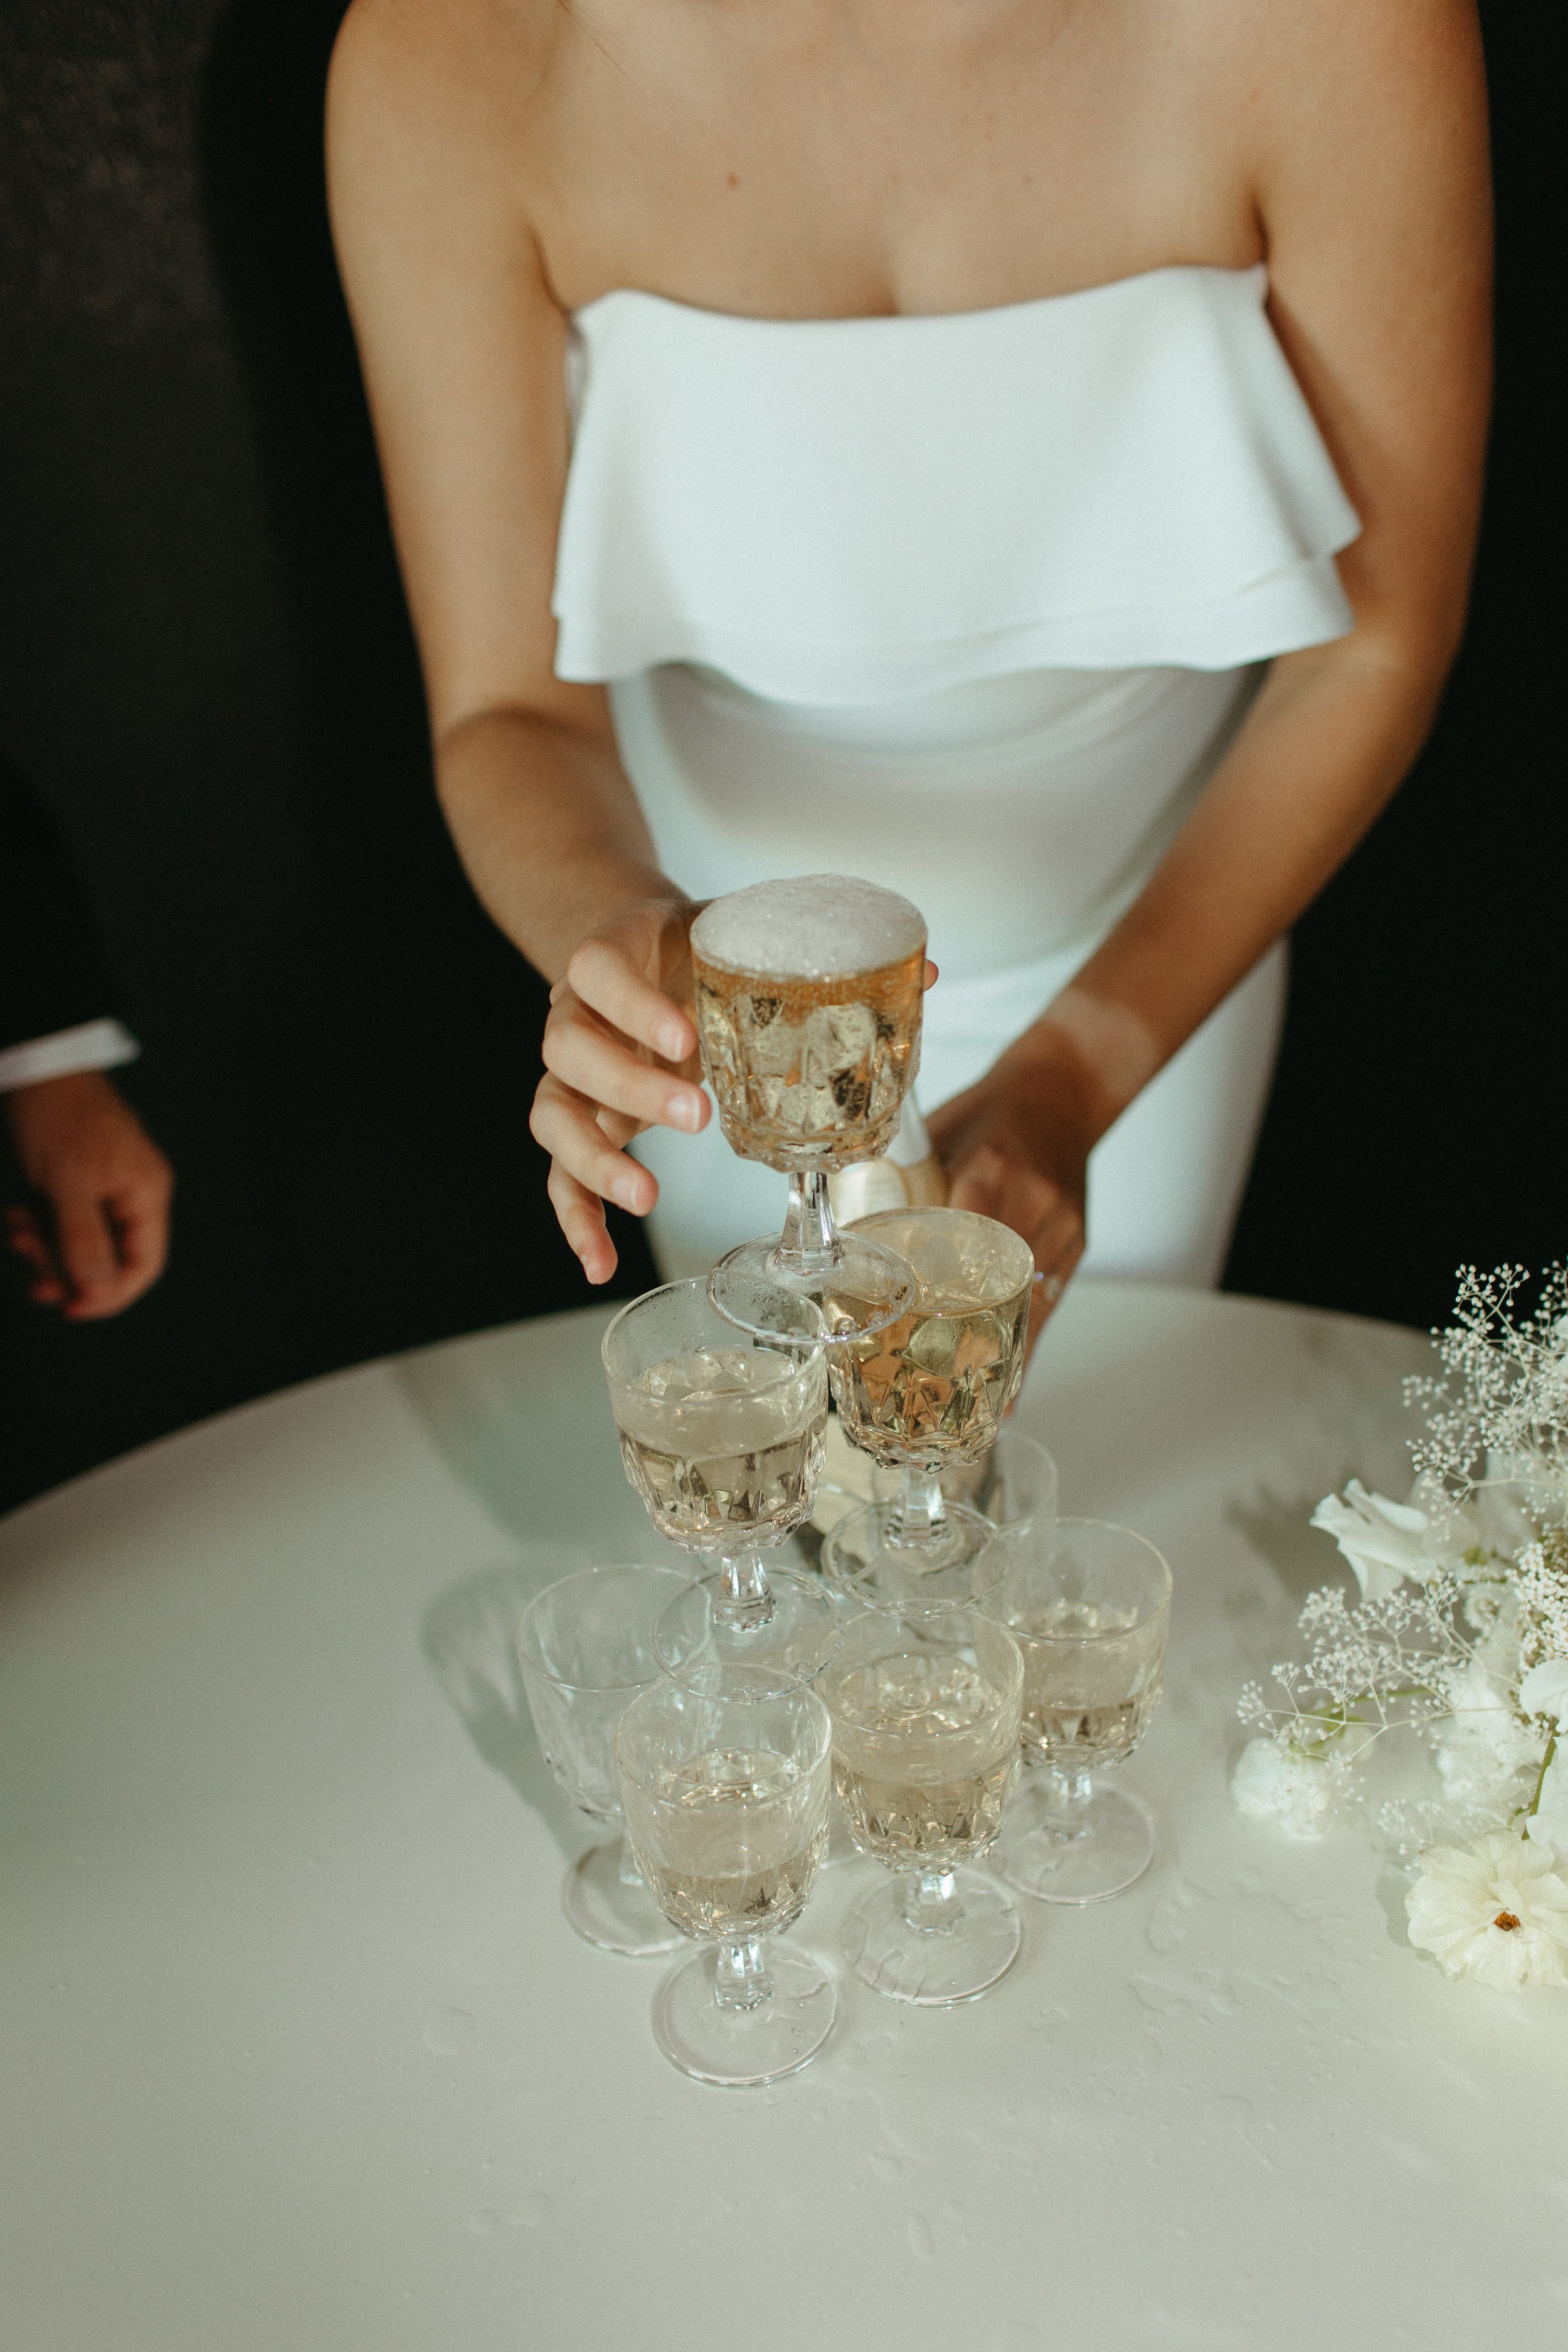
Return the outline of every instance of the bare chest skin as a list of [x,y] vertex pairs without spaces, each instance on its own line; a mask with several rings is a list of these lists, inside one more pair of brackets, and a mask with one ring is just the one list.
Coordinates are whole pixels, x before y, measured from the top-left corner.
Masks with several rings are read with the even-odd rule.
[[1244,268],[1262,256],[1248,136],[1254,118],[1239,32],[1250,12],[1208,0],[577,0],[571,14],[541,0],[552,12],[548,38],[518,66],[517,191],[559,302],[572,310],[616,288],[634,287],[714,310],[786,319],[954,311],[1035,299],[1183,262]]

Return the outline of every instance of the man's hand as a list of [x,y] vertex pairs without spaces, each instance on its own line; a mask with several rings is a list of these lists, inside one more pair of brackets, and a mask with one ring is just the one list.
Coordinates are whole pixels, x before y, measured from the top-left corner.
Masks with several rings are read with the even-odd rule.
[[33,1271],[28,1294],[37,1306],[58,1307],[68,1320],[98,1319],[118,1313],[145,1292],[162,1273],[167,1252],[174,1172],[136,1117],[102,1072],[79,1072],[17,1087],[0,1097],[22,1172],[48,1213],[17,1203],[5,1208],[6,1244]]

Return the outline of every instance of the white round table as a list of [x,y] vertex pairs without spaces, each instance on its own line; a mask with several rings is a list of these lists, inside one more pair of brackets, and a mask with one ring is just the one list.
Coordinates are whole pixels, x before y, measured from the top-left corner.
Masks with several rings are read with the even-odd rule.
[[[575,1940],[557,1905],[563,1865],[588,1839],[547,1778],[505,1656],[517,1597],[587,1557],[661,1556],[620,1468],[597,1360],[600,1310],[515,1327],[349,1372],[229,1414],[77,1482],[0,1527],[0,2334],[9,2352],[784,2352],[795,2346],[918,2352],[1495,2347],[1555,2352],[1568,2340],[1568,1999],[1450,1986],[1405,1942],[1401,1880],[1355,1831],[1301,1846],[1237,1817],[1226,1795],[1239,1684],[1292,1649],[1299,1598],[1336,1566],[1307,1514],[1350,1474],[1402,1490],[1401,1375],[1426,1357],[1416,1335],[1320,1314],[1130,1285],[1072,1291],[1040,1349],[1019,1414],[1059,1455],[1065,1509],[1125,1520],[1166,1549],[1177,1580],[1165,1699],[1128,1777],[1159,1813],[1157,1862],[1123,1898],[1078,1913],[1029,1905],[1022,1961],[985,2001],[948,2012],[907,2011],[846,1977],[837,2039],[805,2074],[763,2094],[718,2094],[684,2080],[657,2055],[647,2018],[661,1963],[615,1960]],[[860,1863],[826,1873],[797,1937],[830,1954]]]

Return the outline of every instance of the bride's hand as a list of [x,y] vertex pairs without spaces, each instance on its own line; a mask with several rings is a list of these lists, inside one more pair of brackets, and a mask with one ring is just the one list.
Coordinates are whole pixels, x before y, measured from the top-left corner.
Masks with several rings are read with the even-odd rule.
[[1022,1044],[1011,1050],[975,1085],[934,1110],[928,1122],[934,1147],[948,1174],[950,1204],[994,1217],[1020,1234],[1033,1249],[1037,1276],[1027,1336],[1030,1350],[1084,1252],[1088,1158],[1099,1133],[1095,1108],[1071,1057],[1026,1050]]
[[658,1200],[658,1181],[621,1148],[646,1127],[661,1124],[692,1134],[707,1126],[711,1106],[697,1079],[697,1033],[689,1009],[692,991],[688,931],[698,904],[671,897],[631,902],[580,941],[553,990],[542,1043],[546,1073],[537,1090],[530,1120],[531,1133],[552,1156],[548,1192],[560,1225],[592,1284],[608,1280],[618,1260],[605,1218],[605,1201],[645,1215]]

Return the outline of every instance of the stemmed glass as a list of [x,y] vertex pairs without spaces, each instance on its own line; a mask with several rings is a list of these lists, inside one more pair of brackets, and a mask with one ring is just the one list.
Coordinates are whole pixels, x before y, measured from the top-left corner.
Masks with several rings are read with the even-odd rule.
[[703,1065],[730,1149],[788,1174],[789,1198],[782,1237],[750,1242],[722,1256],[709,1279],[712,1302],[738,1328],[774,1341],[791,1336],[769,1311],[779,1290],[821,1305],[828,1331],[876,1332],[904,1310],[913,1295],[908,1268],[880,1241],[837,1232],[828,1192],[829,1172],[886,1153],[898,1131],[904,1097],[918,1068],[926,946],[925,919],[909,900],[868,882],[832,875],[761,883],[710,903],[690,927],[695,1011]]
[[654,1636],[657,1654],[671,1675],[721,1656],[774,1668],[790,1679],[811,1674],[835,1622],[833,1603],[819,1579],[791,1570],[764,1570],[760,1551],[781,1543],[809,1514],[822,1466],[828,1378],[816,1304],[780,1295],[773,1311],[790,1326],[784,1346],[745,1336],[715,1311],[700,1279],[657,1287],[621,1308],[605,1331],[601,1349],[626,1473],[660,1533],[680,1550],[717,1559],[716,1570],[686,1587],[660,1616]]
[[907,1599],[964,1605],[975,1598],[994,1527],[979,1509],[944,1496],[942,1473],[982,1461],[997,1441],[1002,1416],[1022,1382],[1034,1270],[1032,1253],[1021,1238],[996,1220],[947,1207],[887,1212],[858,1223],[854,1234],[877,1234],[914,1268],[918,1292],[910,1310],[879,1334],[845,1338],[831,1348],[830,1374],[843,1434],[879,1463],[903,1472],[900,1496],[847,1516],[831,1529],[823,1546],[823,1570],[837,1591],[877,1606]]
[[618,1730],[617,1757],[629,1837],[637,1864],[668,1920],[702,1948],[667,1975],[655,1998],[651,2019],[657,2045],[678,2068],[699,2080],[725,2086],[761,2086],[796,2071],[816,2055],[831,2031],[837,2010],[837,1990],[822,1963],[794,1946],[763,1946],[801,1916],[826,1843],[831,1725],[822,1702],[802,1685],[783,1685],[773,1671],[728,1664],[700,1669],[689,1681],[650,1686],[628,1707]]
[[994,1447],[974,1471],[943,1475],[943,1495],[968,1501],[1001,1531],[1026,1522],[1050,1524],[1058,1515],[1058,1473],[1055,1458],[1041,1443],[1005,1423],[998,1433]]
[[1017,1645],[1002,1628],[975,1611],[913,1609],[864,1612],[842,1629],[815,1685],[832,1717],[834,1782],[854,1843],[896,1874],[861,1896],[846,1919],[843,1948],[858,1974],[881,1994],[921,2006],[943,2006],[976,1999],[997,1982],[1016,1959],[1023,1935],[1017,1909],[996,1882],[967,1866],[994,1841],[1016,1769],[1024,1664]]
[[[615,1762],[615,1738],[622,1715],[640,1689],[662,1677],[653,1645],[653,1623],[688,1581],[677,1568],[608,1564],[581,1570],[547,1587],[524,1610],[514,1634],[518,1664],[540,1748],[563,1791],[577,1808],[601,1825],[619,1823],[622,1811]],[[631,1863],[620,1836],[588,1850],[568,1872],[562,1886],[563,1908],[573,1929],[598,1948],[636,1958],[668,1952],[679,1941]]]
[[[1055,1459],[1045,1446],[1007,1421],[1002,1427],[991,1450],[979,1463],[956,1465],[942,1472],[941,1483],[946,1504],[968,1503],[997,1530],[1036,1517],[1054,1518],[1058,1507],[1058,1474]],[[896,1500],[901,1491],[901,1474],[875,1463],[844,1438],[837,1415],[832,1414],[825,1433],[826,1465],[809,1521],[796,1538],[812,1561],[818,1563],[824,1540],[839,1520],[871,1502],[885,1504]]]
[[985,1603],[988,1613],[1008,1628],[1023,1654],[1025,1669],[1021,1752],[1037,1776],[1015,1810],[997,1849],[996,1866],[1012,1885],[1043,1900],[1079,1906],[1119,1894],[1142,1875],[1155,1851],[1155,1832],[1150,1811],[1131,1792],[1100,1784],[1094,1776],[1130,1756],[1144,1736],[1161,1693],[1172,1588],[1170,1567],[1152,1544],[1129,1530],[1103,1522],[1068,1518],[1016,1528],[998,1538],[994,1549],[1002,1571]]

